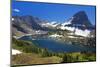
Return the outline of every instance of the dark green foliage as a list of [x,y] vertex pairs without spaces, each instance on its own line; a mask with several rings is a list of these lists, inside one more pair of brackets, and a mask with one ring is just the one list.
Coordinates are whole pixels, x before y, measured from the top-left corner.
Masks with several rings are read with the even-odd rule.
[[12,47],[15,49],[21,50],[22,52],[29,53],[38,53],[42,52],[43,48],[38,48],[40,47],[36,46],[37,44],[36,43],[32,43],[31,41],[17,40],[13,38],[12,41],[12,45],[13,43]]
[[71,60],[72,60],[70,55],[66,55],[66,54],[62,57],[63,59],[62,63],[71,62]]
[[42,57],[46,57],[50,56],[50,54],[47,50],[46,47],[43,51],[42,49],[41,55]]
[[62,58],[61,64],[62,63],[66,63],[73,62],[86,61],[95,61],[96,60],[96,56],[95,52],[93,53],[92,51],[91,53],[87,52],[80,52],[66,53],[56,53],[48,51],[46,48],[40,48],[37,43],[31,42],[31,41],[17,40],[13,38],[12,39],[12,47],[15,49],[17,49],[23,52],[28,53],[34,53],[38,54],[42,57],[47,57],[58,56],[56,57]]
[[63,54],[62,60],[62,64],[63,63],[75,62],[86,61],[95,61],[96,60],[96,56],[95,53],[79,53],[81,52],[77,53],[78,52],[74,53],[69,53]]
[[78,61],[79,59],[79,58],[78,54],[70,53],[66,54],[64,54],[62,58],[62,60],[63,58],[62,63],[65,63],[68,62],[66,63]]
[[50,52],[45,48],[40,48],[37,43],[34,43],[30,41],[18,40],[14,38],[12,38],[12,47],[15,49],[17,49],[23,52],[28,53],[35,53],[39,54],[43,57],[47,57],[56,56],[56,53]]
[[88,60],[89,61],[96,61],[96,54],[94,53],[81,53],[83,54],[83,58]]
[[12,45],[13,43],[12,47],[15,49],[17,49],[23,52],[28,53],[37,53],[41,55],[42,57],[46,57],[57,56],[57,53],[50,52],[45,48],[39,48],[41,47],[37,46],[37,43],[34,43],[30,41],[18,40],[17,40],[13,38],[12,39]]
[[18,67],[20,66],[12,65],[14,66],[10,66],[13,67]]

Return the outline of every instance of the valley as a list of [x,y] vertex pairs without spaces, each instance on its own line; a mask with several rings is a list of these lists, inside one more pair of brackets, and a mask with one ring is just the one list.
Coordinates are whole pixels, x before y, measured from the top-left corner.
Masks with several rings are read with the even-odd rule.
[[[24,16],[12,16],[12,49],[18,51],[15,53],[11,53],[14,54],[12,57],[12,66],[20,65],[35,64],[40,64],[63,63],[81,62],[90,61],[95,61],[96,59],[96,37],[95,26],[91,24],[85,12],[83,11],[81,11],[72,16],[69,20],[62,23],[53,22],[49,22],[45,20],[40,19],[40,18],[28,15]],[[41,61],[42,59],[42,63]]]

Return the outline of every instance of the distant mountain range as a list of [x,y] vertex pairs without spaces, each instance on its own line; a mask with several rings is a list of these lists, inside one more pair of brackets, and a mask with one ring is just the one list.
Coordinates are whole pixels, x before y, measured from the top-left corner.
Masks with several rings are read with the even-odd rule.
[[92,30],[95,30],[95,26],[91,24],[91,23],[88,18],[88,17],[84,11],[81,11],[72,16],[69,20],[64,22],[65,23],[58,23],[54,21],[53,22],[49,22],[45,20],[40,19],[36,17],[27,15],[28,16],[12,16],[12,29],[13,35],[17,35],[30,34],[35,34],[37,30],[42,31],[42,34],[44,32],[45,34],[46,31],[57,30],[57,29],[64,30],[69,30],[75,33],[77,34],[75,35],[81,35],[79,34],[84,35],[84,33],[86,37]]
[[13,35],[19,35],[30,34],[34,34],[37,32],[35,31],[41,30],[42,31],[46,31],[51,30],[47,27],[43,27],[42,28],[41,23],[47,23],[47,22],[40,19],[39,18],[27,15],[28,16],[12,16],[12,27]]

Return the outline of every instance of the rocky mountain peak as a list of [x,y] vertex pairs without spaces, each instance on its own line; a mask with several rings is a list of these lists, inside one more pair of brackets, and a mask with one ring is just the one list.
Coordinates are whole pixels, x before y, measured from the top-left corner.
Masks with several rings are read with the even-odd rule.
[[85,11],[81,11],[77,12],[77,13],[73,15],[73,20],[70,22],[74,25],[75,24],[82,25],[83,27],[83,25],[87,27],[92,25],[88,18],[87,13],[86,15]]

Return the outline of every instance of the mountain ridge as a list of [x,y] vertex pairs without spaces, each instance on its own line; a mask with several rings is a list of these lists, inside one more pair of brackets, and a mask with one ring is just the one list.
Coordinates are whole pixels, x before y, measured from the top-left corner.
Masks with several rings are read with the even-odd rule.
[[40,19],[40,18],[28,15],[22,16],[12,16],[12,23],[13,21],[12,26],[16,31],[12,32],[14,33],[18,32],[26,34],[27,33],[28,34],[32,33],[36,33],[37,30],[44,31],[44,32],[47,31],[53,31],[58,29],[65,30],[75,31],[76,28],[76,33],[81,31],[81,33],[84,33],[86,30],[88,33],[88,35],[91,31],[92,30],[96,29],[95,28],[91,23],[88,18],[88,17],[84,11],[80,11],[76,13],[75,13],[72,17],[68,19],[68,21],[63,22],[65,23],[60,23],[54,22],[54,21],[50,23],[51,22],[48,22],[45,20]]

